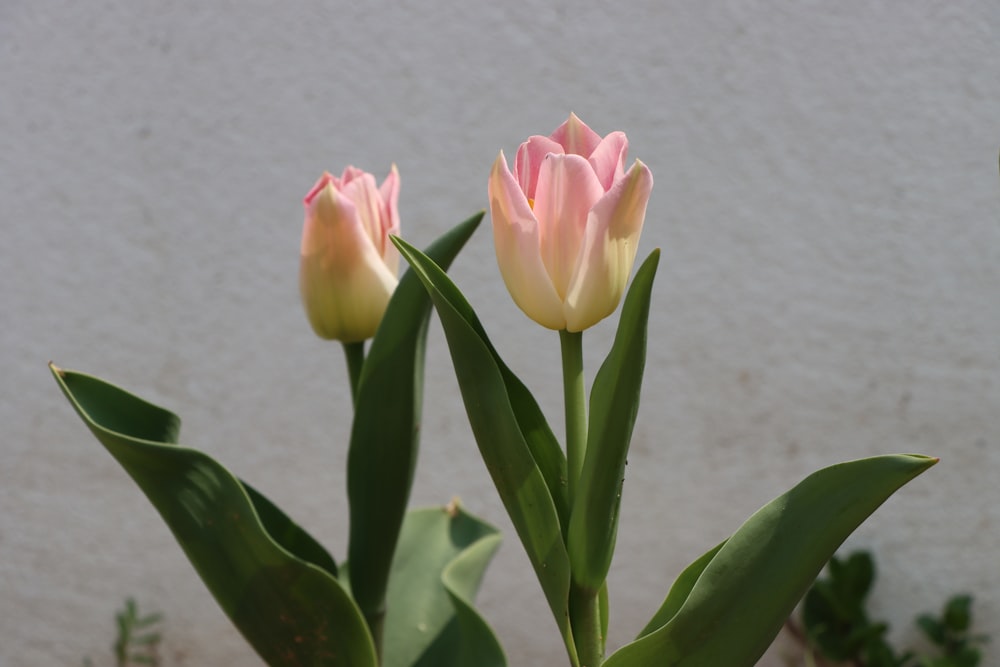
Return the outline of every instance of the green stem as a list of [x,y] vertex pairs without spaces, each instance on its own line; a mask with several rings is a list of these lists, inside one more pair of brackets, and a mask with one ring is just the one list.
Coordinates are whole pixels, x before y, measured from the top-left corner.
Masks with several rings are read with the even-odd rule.
[[562,357],[565,411],[568,476],[567,482],[570,507],[574,506],[587,446],[587,421],[582,352],[582,332],[569,332],[561,329],[560,338]]
[[[358,342],[342,343],[347,364],[351,392],[352,406],[356,409],[357,403],[359,386],[365,358],[364,341]],[[371,633],[375,646],[379,664],[381,664],[383,658],[382,651],[383,628],[385,614],[384,597],[376,609],[363,608],[362,612]]]
[[579,660],[580,667],[599,667],[603,662],[605,640],[602,634],[602,626],[599,597],[598,593],[580,588],[573,584],[570,591],[569,604],[571,626]]
[[[582,351],[582,332],[571,332],[561,329],[560,336],[562,359],[565,411],[569,501],[571,509],[578,501],[582,472],[586,454],[588,433]],[[580,667],[599,667],[603,661],[604,647],[599,596],[598,591],[591,591],[571,584],[569,599],[570,622]]]
[[365,357],[364,346],[364,341],[358,342],[342,343],[344,350],[348,369],[351,391],[352,405],[356,405],[358,388]]
[[384,609],[372,614],[367,613],[363,614],[368,625],[375,645],[378,664],[380,665],[384,662],[383,647],[383,641],[385,613]]

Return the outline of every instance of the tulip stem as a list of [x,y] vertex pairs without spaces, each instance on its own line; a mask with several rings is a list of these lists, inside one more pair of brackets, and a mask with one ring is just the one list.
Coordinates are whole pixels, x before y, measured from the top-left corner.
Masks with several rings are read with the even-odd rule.
[[582,350],[582,332],[572,332],[560,330],[563,372],[568,479],[568,492],[570,507],[573,507],[583,467],[587,444],[587,422]]
[[599,594],[578,587],[573,583],[570,590],[569,601],[570,620],[579,660],[580,667],[599,667],[603,663],[604,645],[605,639],[602,635],[602,623],[600,607]]
[[344,350],[348,369],[351,391],[352,405],[356,405],[358,389],[365,357],[364,345],[364,341],[359,342],[343,343]]

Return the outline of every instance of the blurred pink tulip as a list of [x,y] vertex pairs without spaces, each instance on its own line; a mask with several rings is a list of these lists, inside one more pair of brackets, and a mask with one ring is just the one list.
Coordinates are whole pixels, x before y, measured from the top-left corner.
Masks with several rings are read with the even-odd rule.
[[573,114],[550,137],[532,136],[518,148],[512,174],[502,151],[494,164],[489,181],[489,195],[498,265],[505,283],[516,304],[534,321],[548,328],[574,332],[583,331],[613,313],[621,299],[630,276],[653,182],[649,169],[638,159],[626,173],[624,167],[628,145],[626,135],[619,131],[602,138]]
[[388,235],[399,233],[398,201],[399,181],[397,169],[394,164],[381,187],[377,187],[374,176],[349,165],[339,179],[326,172],[304,198],[305,218],[301,246],[300,289],[307,316],[316,334],[322,338],[351,342],[362,341],[374,335],[397,283],[399,254]]

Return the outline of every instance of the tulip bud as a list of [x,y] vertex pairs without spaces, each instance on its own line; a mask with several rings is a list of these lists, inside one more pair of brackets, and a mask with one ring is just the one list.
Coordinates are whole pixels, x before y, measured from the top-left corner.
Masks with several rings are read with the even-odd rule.
[[398,253],[388,236],[399,233],[398,201],[399,181],[397,169],[394,164],[380,188],[371,174],[349,166],[339,179],[326,172],[304,198],[305,216],[301,246],[300,289],[307,316],[316,334],[322,338],[339,340],[346,343],[362,341],[374,335],[397,283]]
[[625,134],[617,131],[602,138],[573,114],[550,137],[532,136],[519,147],[512,174],[502,151],[494,164],[489,181],[489,195],[498,265],[505,283],[516,304],[534,321],[548,328],[578,333],[613,313],[621,299],[631,273],[653,180],[648,168],[637,160],[626,173],[624,167],[628,144]]

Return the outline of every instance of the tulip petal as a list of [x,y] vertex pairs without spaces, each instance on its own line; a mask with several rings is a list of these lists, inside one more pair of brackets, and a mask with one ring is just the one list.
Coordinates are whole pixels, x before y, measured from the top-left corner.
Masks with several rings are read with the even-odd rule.
[[508,167],[502,150],[492,168],[488,187],[496,253],[501,275],[514,301],[528,317],[548,328],[557,330],[565,328],[562,303],[552,284],[540,253],[540,232],[538,223],[526,198]]
[[382,243],[383,232],[382,227],[382,202],[374,176],[368,173],[361,173],[359,176],[342,185],[340,192],[343,199],[353,202],[358,218],[363,230],[381,257],[384,244],[389,242],[386,237]]
[[383,232],[390,235],[398,235],[400,228],[398,212],[399,180],[398,168],[393,164],[388,175],[379,188],[379,195],[382,205],[382,224]]
[[569,118],[550,135],[551,139],[559,143],[564,148],[566,153],[580,155],[584,157],[589,157],[601,141],[601,137],[575,115],[571,113]]
[[605,193],[589,162],[579,155],[559,155],[550,153],[545,158],[539,172],[538,185],[533,210],[540,229],[541,256],[552,282],[561,300],[565,298],[576,269],[587,225],[588,214]]
[[348,165],[344,170],[340,179],[335,179],[336,186],[338,190],[342,190],[344,186],[353,181],[366,175],[365,171],[356,167]]
[[614,184],[593,208],[587,221],[586,232],[572,284],[565,301],[566,328],[570,331],[583,331],[614,312],[626,287],[632,268],[653,182],[651,172],[642,162],[636,161],[625,176]]
[[515,157],[514,170],[514,175],[526,197],[531,201],[535,198],[539,172],[544,158],[550,153],[560,154],[565,153],[562,145],[548,137],[536,135],[531,137],[520,146]]
[[[355,342],[371,337],[377,328],[397,281],[396,275],[386,266],[371,239],[356,205],[345,195],[336,191],[331,182],[313,198],[304,224],[300,273],[300,288],[306,311],[315,332],[323,338]],[[357,179],[352,183],[363,183],[364,179]]]
[[379,189],[379,193],[381,204],[381,221],[382,233],[380,238],[382,258],[385,264],[394,275],[398,275],[399,253],[397,248],[389,240],[390,235],[400,235],[400,222],[398,213],[399,177],[397,167],[393,164],[388,175]]
[[335,288],[331,285],[323,288],[317,285],[330,277],[317,264],[303,259],[300,275],[300,286],[306,311],[316,334],[322,338],[339,340],[343,342],[358,342],[370,338],[375,334],[396,283],[396,278],[379,262],[380,268],[371,273],[358,272],[349,276]]
[[601,184],[605,191],[609,190],[615,181],[621,179],[624,175],[624,165],[628,149],[628,141],[625,134],[620,131],[615,131],[605,137],[590,156],[589,160]]

